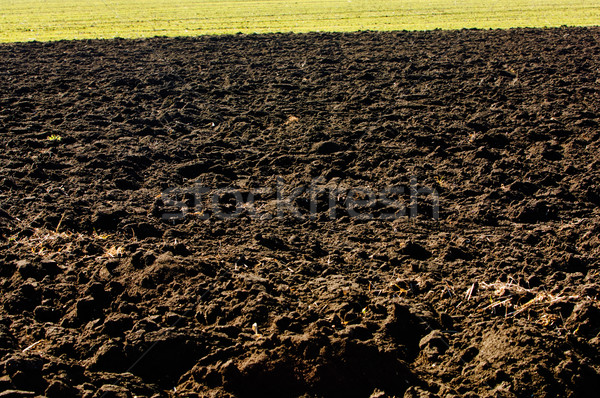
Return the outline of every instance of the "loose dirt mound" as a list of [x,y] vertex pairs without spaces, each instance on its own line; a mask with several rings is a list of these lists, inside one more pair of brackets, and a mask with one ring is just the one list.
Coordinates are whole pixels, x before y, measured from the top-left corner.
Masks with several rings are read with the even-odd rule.
[[534,30],[278,35],[12,44],[0,46],[1,233],[0,390],[22,390],[14,396],[44,394],[49,397],[214,396],[592,396],[600,389],[599,223],[600,187],[600,29],[560,29]]

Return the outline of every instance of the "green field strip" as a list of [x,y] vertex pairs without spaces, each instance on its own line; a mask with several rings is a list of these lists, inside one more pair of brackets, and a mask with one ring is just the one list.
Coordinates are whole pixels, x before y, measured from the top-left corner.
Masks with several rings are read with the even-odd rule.
[[447,0],[427,1],[423,0],[389,1],[343,0],[286,2],[281,0],[260,1],[238,0],[216,1],[182,0],[175,3],[162,0],[99,0],[94,1],[66,0],[43,1],[39,0],[0,0],[0,42],[123,37],[130,38],[161,36],[186,36],[203,34],[332,31],[383,30],[409,30],[483,28],[582,26],[598,25],[600,18],[600,0],[567,1],[516,0],[496,1],[469,0],[463,1]]

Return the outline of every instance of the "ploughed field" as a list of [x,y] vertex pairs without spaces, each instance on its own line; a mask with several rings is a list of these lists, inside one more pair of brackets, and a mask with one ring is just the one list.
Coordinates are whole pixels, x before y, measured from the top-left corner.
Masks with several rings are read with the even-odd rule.
[[537,29],[327,34],[280,34],[189,38],[9,44],[0,45],[0,278],[0,390],[20,390],[50,397],[213,396],[393,397],[464,396],[593,396],[600,386],[599,226],[600,184],[600,28]]

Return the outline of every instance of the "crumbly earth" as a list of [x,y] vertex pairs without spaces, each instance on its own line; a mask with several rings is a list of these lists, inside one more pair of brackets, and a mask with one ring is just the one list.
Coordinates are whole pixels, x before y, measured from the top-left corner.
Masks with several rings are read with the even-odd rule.
[[[16,396],[81,397],[183,396],[194,397],[274,397],[595,396],[600,386],[600,247],[600,28],[564,28],[337,34],[283,34],[189,38],[9,44],[0,46],[0,292],[0,389]],[[210,195],[193,194],[195,188],[227,188],[211,206]],[[370,202],[356,202],[392,188],[397,192]]]

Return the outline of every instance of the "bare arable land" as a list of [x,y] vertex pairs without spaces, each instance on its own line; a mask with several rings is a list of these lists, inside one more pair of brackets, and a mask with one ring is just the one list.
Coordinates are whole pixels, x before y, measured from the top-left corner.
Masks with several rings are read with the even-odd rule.
[[84,397],[438,397],[591,397],[600,390],[600,69],[600,28],[536,29],[238,35],[193,38],[67,41],[0,45],[0,391],[11,396]]

